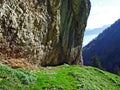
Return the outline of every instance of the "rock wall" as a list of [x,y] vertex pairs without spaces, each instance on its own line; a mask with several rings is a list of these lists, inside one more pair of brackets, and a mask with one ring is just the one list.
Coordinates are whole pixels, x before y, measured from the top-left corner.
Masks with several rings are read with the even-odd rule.
[[0,55],[1,59],[18,58],[23,58],[33,64],[44,66],[49,65],[57,65],[65,63],[72,64],[81,64],[82,66],[82,53],[81,55],[82,49],[82,44],[84,32],[86,25],[87,20],[90,10],[90,1],[88,0],[0,0]]

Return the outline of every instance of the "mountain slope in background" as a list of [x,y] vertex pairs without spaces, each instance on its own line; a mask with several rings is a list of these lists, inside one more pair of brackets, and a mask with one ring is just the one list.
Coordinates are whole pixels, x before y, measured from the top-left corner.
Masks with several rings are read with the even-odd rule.
[[87,65],[91,65],[91,58],[94,57],[92,56],[96,54],[98,57],[102,65],[102,67],[111,72],[114,72],[115,67],[120,67],[120,19],[118,20],[108,28],[105,30],[96,38],[83,48],[83,54],[84,64]]

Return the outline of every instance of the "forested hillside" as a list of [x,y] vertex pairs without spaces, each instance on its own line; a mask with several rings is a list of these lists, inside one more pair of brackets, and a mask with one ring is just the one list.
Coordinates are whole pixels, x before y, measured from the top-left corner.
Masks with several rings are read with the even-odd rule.
[[99,36],[92,41],[86,46],[83,48],[83,52],[84,64],[87,65],[91,65],[91,59],[95,54],[97,57],[97,59],[98,57],[101,64],[104,69],[109,71],[111,72],[115,72],[115,71],[116,68],[120,68],[120,19],[118,20],[108,28],[102,32]]

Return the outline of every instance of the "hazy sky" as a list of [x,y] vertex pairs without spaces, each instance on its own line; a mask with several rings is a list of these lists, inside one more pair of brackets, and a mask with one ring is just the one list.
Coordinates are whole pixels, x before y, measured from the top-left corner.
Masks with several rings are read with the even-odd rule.
[[[120,0],[90,0],[92,5],[90,15],[88,19],[87,28],[86,26],[86,31],[92,29],[90,30],[94,30],[94,28],[99,28],[105,25],[111,24],[115,22],[116,20],[120,18]],[[89,35],[85,36],[83,42],[83,46],[84,46],[90,42],[90,41],[96,37],[97,37],[98,33],[96,36],[96,34],[94,35]]]
[[120,19],[120,0],[91,0],[92,8],[91,6],[91,11],[88,21],[87,28],[92,28],[90,29],[95,28],[101,27],[105,25],[114,23],[119,17]]

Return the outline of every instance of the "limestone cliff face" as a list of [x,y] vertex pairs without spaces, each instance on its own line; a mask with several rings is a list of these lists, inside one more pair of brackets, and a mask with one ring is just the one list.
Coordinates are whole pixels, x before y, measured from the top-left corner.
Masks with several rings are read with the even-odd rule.
[[87,20],[90,10],[90,1],[88,0],[0,0],[0,51],[1,55],[0,57],[4,56],[8,58],[6,59],[13,58],[23,58],[29,61],[30,63],[44,66],[49,65],[56,65],[65,63],[72,64],[81,64],[82,66],[82,58],[81,54],[83,35],[86,25]]

